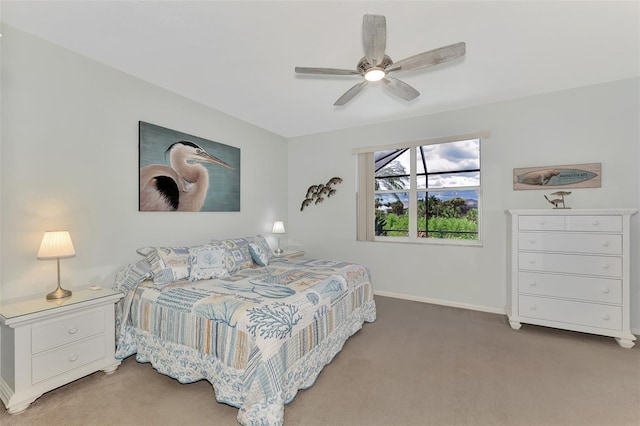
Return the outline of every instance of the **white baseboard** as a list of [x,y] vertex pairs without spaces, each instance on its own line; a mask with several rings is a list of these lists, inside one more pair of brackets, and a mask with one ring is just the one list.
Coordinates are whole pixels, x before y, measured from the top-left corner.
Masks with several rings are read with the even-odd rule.
[[[419,302],[445,306],[446,306],[491,313],[497,314],[506,315],[505,309],[487,307],[485,306],[468,304],[444,300],[421,297],[384,291],[374,291],[374,295],[375,295]],[[637,336],[640,336],[640,329],[636,328],[632,328],[631,333]]]
[[414,301],[425,303],[433,304],[452,307],[485,312],[497,314],[506,315],[504,308],[493,308],[479,305],[475,305],[444,300],[421,297],[384,291],[374,291],[374,295]]

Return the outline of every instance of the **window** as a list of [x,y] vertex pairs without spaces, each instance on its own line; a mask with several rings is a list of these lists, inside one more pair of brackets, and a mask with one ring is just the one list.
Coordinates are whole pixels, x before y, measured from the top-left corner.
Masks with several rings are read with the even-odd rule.
[[481,141],[477,134],[473,137],[448,138],[444,140],[416,142],[405,146],[396,146],[376,150],[370,149],[359,155],[359,177],[366,182],[359,182],[359,210],[358,239],[363,240],[415,242],[447,242],[463,244],[477,244],[480,240],[480,220],[481,184],[480,149]]

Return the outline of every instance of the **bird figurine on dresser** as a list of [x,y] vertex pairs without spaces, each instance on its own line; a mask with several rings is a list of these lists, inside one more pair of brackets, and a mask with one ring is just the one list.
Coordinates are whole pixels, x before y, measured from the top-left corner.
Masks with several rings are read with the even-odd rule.
[[570,207],[566,207],[565,205],[565,201],[564,197],[571,194],[571,192],[567,191],[558,191],[551,194],[553,196],[558,196],[561,198],[557,198],[551,199],[545,195],[544,196],[546,200],[550,203],[554,205],[554,209],[570,209]]

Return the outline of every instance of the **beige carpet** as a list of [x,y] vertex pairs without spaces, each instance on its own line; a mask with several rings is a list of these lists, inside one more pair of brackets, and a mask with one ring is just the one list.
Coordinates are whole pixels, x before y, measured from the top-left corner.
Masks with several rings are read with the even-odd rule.
[[[346,342],[344,349],[323,371],[312,388],[302,391],[285,409],[285,425],[627,425],[640,425],[640,344],[630,350],[619,348],[614,339],[526,325],[519,331],[512,330],[503,316],[381,297],[377,297],[378,321],[367,325]],[[43,395],[22,414],[12,416],[0,410],[0,423],[4,426],[27,425],[235,425],[237,409],[216,402],[211,385],[205,381],[184,385],[159,374],[148,364],[138,364],[132,356],[111,376],[99,372]]]

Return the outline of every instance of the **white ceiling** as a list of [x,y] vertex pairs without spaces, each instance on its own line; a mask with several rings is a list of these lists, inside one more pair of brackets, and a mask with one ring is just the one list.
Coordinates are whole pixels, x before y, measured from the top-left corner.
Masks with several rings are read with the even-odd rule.
[[[0,18],[2,22],[288,138],[298,136],[404,118],[637,76],[639,72],[640,42],[639,1],[385,1],[376,2],[328,1],[5,1],[0,4]],[[334,101],[361,77],[303,76],[294,74],[294,66],[344,68],[353,69],[363,54],[361,27],[364,13],[385,14],[387,22],[387,54],[396,61],[415,54],[460,41],[466,42],[466,57],[430,68],[395,74],[421,92],[421,97],[409,103],[392,96],[379,85],[371,85],[345,107],[333,107]]]

